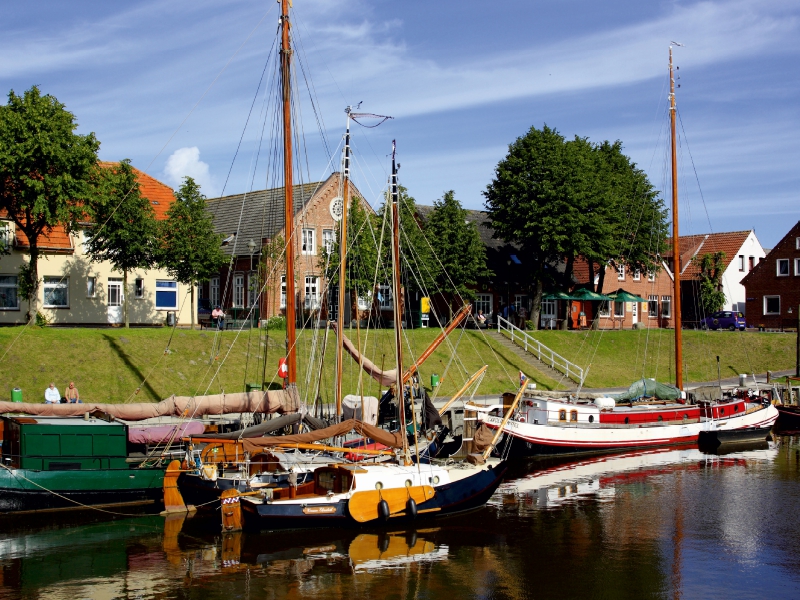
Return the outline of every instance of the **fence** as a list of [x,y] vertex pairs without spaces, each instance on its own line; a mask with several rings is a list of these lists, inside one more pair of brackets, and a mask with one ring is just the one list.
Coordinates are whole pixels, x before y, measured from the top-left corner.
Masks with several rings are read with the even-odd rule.
[[511,341],[535,356],[542,362],[562,373],[567,377],[582,386],[586,376],[587,371],[571,362],[550,349],[534,338],[527,332],[517,327],[501,316],[497,316],[497,332],[507,334]]

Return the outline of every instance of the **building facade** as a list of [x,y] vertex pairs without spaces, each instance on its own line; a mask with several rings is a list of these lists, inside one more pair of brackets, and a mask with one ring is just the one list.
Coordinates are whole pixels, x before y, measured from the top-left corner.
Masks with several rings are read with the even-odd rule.
[[[189,324],[192,310],[190,287],[175,281],[165,270],[132,270],[128,276],[128,290],[124,289],[122,273],[113,270],[109,262],[92,262],[85,251],[85,244],[91,228],[68,234],[63,227],[57,227],[39,239],[40,257],[38,264],[40,283],[38,298],[39,313],[52,325],[118,325],[124,322],[123,303],[128,300],[129,322],[133,325],[165,325],[170,313],[175,313],[178,324]],[[19,268],[29,261],[29,242],[21,230],[17,230],[8,215],[0,215],[0,242],[6,245],[11,254],[0,256],[0,325],[21,325],[25,323],[30,304],[19,296]],[[143,196],[149,200],[158,220],[166,219],[166,213],[174,199],[173,189],[141,171],[134,169]]]
[[765,257],[741,280],[746,290],[746,302],[747,308],[746,317],[748,325],[773,329],[797,329],[800,315],[800,220]]

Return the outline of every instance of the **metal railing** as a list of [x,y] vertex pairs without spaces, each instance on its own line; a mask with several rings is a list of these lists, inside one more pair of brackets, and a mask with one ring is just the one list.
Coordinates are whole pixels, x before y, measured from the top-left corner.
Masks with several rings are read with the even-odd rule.
[[498,333],[505,333],[509,336],[511,341],[533,355],[541,361],[577,383],[582,387],[588,370],[578,366],[550,349],[534,338],[527,332],[517,327],[501,316],[496,316]]

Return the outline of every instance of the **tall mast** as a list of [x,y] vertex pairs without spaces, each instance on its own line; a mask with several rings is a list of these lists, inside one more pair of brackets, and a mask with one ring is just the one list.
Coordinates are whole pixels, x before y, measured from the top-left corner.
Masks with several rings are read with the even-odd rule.
[[[402,349],[401,279],[400,264],[400,251],[399,242],[400,238],[399,215],[399,197],[397,179],[396,152],[396,144],[393,139],[392,146],[391,202],[392,250],[392,283],[394,327],[396,348],[396,370],[397,376],[396,387],[401,435],[406,440],[405,404],[404,391]],[[404,447],[405,452],[407,456],[407,447]]]
[[345,141],[343,155],[343,179],[342,212],[339,239],[339,277],[337,323],[337,335],[335,392],[336,410],[337,418],[342,412],[342,394],[344,321],[347,247],[347,224],[349,208],[350,145],[350,126],[351,106],[345,109],[347,116],[347,121]]
[[291,61],[289,9],[290,0],[281,0],[281,23],[282,33],[281,56],[281,72],[283,119],[284,151],[285,221],[284,227],[286,238],[286,290],[287,364],[288,370],[287,383],[289,387],[295,387],[297,378],[296,355],[296,333],[294,261],[295,234],[294,223],[292,142],[291,123],[291,82],[290,75]]
[[672,48],[670,44],[669,53],[670,99],[671,141],[672,182],[673,256],[674,286],[674,298],[673,302],[675,333],[676,387],[682,390],[683,386],[682,347],[682,331],[680,277],[681,270],[679,240],[677,155],[676,138],[676,118],[675,79],[673,69]]

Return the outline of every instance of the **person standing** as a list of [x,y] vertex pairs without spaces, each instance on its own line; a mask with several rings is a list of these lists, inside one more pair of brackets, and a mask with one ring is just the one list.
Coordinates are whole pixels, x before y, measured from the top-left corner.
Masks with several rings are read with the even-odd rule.
[[51,382],[48,387],[45,391],[45,404],[56,404],[60,403],[61,396],[58,389],[55,386],[53,382]]
[[80,399],[78,390],[75,386],[74,382],[70,381],[68,388],[65,394],[65,397],[69,403],[82,403]]

